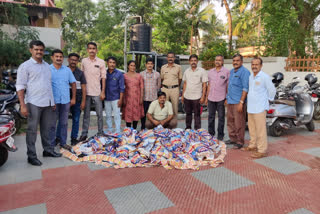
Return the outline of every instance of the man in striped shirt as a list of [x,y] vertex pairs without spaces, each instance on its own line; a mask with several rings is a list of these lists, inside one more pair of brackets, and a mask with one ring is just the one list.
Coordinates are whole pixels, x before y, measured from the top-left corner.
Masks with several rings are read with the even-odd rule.
[[146,70],[140,73],[143,79],[144,83],[144,103],[143,101],[145,115],[141,120],[141,130],[145,129],[146,115],[148,111],[149,105],[150,107],[151,102],[157,99],[157,93],[161,86],[161,81],[160,74],[154,70],[153,71],[154,64],[152,58],[147,58],[146,61]]

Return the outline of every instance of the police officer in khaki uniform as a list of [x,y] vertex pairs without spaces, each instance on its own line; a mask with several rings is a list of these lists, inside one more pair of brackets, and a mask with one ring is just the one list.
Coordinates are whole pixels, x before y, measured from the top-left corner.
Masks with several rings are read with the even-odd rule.
[[172,52],[168,52],[167,57],[168,64],[163,65],[161,68],[161,74],[162,86],[161,90],[166,93],[166,99],[172,103],[174,114],[177,115],[178,113],[179,94],[179,90],[182,79],[182,70],[180,65],[174,63],[175,58],[175,54]]

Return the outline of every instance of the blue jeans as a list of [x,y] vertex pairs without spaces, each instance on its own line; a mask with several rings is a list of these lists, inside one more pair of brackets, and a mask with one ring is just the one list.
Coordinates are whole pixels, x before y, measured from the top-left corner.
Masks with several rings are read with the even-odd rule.
[[112,112],[114,116],[115,128],[115,133],[119,133],[121,132],[120,130],[121,120],[120,113],[120,109],[118,106],[118,100],[113,100],[115,101],[105,101],[106,122],[107,126],[107,132],[109,132],[113,133],[112,115]]
[[[64,145],[66,144],[68,124],[68,115],[70,107],[70,103],[66,103],[68,104],[56,104],[56,108],[55,113],[56,111],[56,117],[55,124],[56,124],[58,120],[58,125],[56,131],[56,138],[59,138],[60,140],[60,145]],[[53,139],[52,144],[53,145],[55,145],[55,139]]]
[[75,106],[70,107],[70,111],[72,115],[72,125],[71,138],[72,138],[76,139],[78,136],[79,128],[79,124],[81,111],[80,107],[81,103],[79,102],[74,105]]

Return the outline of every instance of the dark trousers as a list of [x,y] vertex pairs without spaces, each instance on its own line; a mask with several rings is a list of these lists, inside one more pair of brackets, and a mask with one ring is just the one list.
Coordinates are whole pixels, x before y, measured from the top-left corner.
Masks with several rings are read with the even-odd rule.
[[225,108],[224,104],[225,100],[224,100],[217,102],[213,102],[209,100],[208,103],[209,116],[208,119],[208,129],[209,133],[213,136],[215,135],[215,116],[217,111],[218,113],[218,137],[216,137],[220,140],[223,140],[224,136],[225,115]]
[[192,113],[194,113],[194,129],[196,130],[201,128],[200,108],[200,99],[194,100],[189,100],[185,98],[184,99],[184,103],[186,115],[186,129],[191,129],[192,119]]
[[[55,124],[58,123],[57,125],[56,134],[56,138],[60,139],[60,145],[64,145],[66,144],[68,127],[68,116],[70,108],[70,103],[66,103],[68,104],[56,104],[56,117]],[[54,147],[56,144],[56,143],[55,139],[53,139],[52,144]]]
[[147,111],[148,113],[148,109],[152,101],[144,101],[143,103],[144,111],[144,115],[145,115],[142,119],[141,117],[141,130],[145,129],[146,117]]
[[228,104],[227,107],[227,125],[229,137],[232,142],[235,142],[239,144],[244,144],[245,133],[246,121],[246,104],[243,104],[243,110],[242,112],[238,112],[237,109],[237,105],[239,104]]
[[51,152],[55,149],[51,146],[51,142],[54,138],[55,122],[54,124],[55,118],[55,114],[51,106],[45,107],[39,107],[34,105],[28,102],[27,106],[29,115],[28,114],[27,122],[28,124],[26,136],[27,152],[27,156],[30,158],[37,158],[36,149],[35,145],[37,137],[37,128],[39,123],[40,125],[40,130],[41,140],[44,151]]
[[79,127],[80,118],[81,112],[81,107],[80,109],[81,103],[79,102],[77,102],[74,106],[70,107],[70,111],[72,115],[72,125],[71,138],[77,139],[76,138],[78,137]]
[[132,128],[136,130],[137,128],[138,121],[133,121],[132,123],[126,122],[126,127],[129,127],[130,128],[132,124]]

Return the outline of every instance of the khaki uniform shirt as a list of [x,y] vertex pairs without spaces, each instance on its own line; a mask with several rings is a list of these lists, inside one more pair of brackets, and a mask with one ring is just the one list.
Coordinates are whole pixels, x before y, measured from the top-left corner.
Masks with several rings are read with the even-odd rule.
[[180,65],[174,63],[172,67],[169,67],[168,64],[166,64],[161,67],[161,79],[163,80],[162,84],[168,86],[178,85],[179,83],[179,79],[182,79],[182,70]]
[[202,94],[202,83],[204,83],[208,82],[208,72],[202,68],[197,67],[194,71],[190,68],[189,68],[184,72],[183,81],[186,81],[186,88],[184,94],[184,98],[188,99],[189,100],[196,100],[201,98]]
[[150,113],[154,119],[160,121],[166,119],[169,115],[173,115],[173,111],[172,104],[168,101],[166,101],[163,108],[161,108],[158,100],[154,100],[150,105],[148,111],[149,115]]

